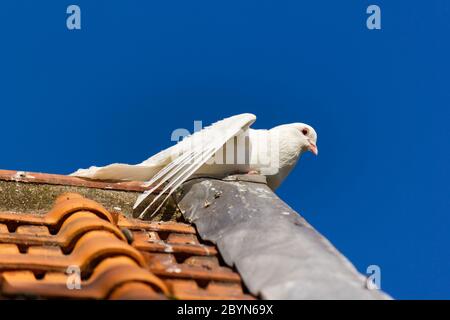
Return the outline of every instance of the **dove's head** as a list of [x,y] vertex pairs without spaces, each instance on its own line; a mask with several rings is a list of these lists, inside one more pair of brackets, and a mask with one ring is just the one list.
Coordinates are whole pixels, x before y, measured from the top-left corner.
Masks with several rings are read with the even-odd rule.
[[293,123],[276,127],[281,129],[287,133],[292,139],[296,141],[296,146],[300,148],[302,152],[310,151],[317,156],[318,155],[317,138],[317,134],[315,130],[310,125],[302,123]]
[[268,178],[268,185],[273,189],[277,188],[290,171],[294,167],[301,156],[304,152],[311,151],[313,154],[318,155],[317,140],[317,135],[315,130],[309,125],[302,123],[292,123],[278,126],[270,129],[272,142],[274,138],[278,143],[279,152],[278,155],[278,161],[277,165],[278,173]]
[[318,155],[317,138],[317,134],[315,130],[309,125],[302,123],[293,123],[295,124],[290,124],[297,129],[300,136],[300,138],[303,142],[303,147],[305,151],[307,150],[312,152],[313,154],[317,156]]

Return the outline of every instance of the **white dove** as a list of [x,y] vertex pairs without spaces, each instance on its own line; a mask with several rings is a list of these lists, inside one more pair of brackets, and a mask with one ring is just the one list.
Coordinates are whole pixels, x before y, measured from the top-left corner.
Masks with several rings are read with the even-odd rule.
[[175,190],[188,179],[194,176],[224,177],[233,174],[245,173],[266,175],[268,185],[273,191],[277,188],[293,168],[302,154],[307,151],[318,154],[317,141],[317,134],[311,126],[303,123],[294,123],[277,126],[269,130],[257,130],[249,128],[256,119],[255,115],[246,113],[233,116],[217,122],[185,138],[175,145],[158,153],[146,160],[136,165],[121,164],[117,163],[101,167],[93,166],[87,169],[80,169],[70,175],[85,178],[103,180],[129,180],[146,181],[151,188],[140,196],[133,207],[135,208],[159,187],[163,188],[142,212],[139,218],[143,218],[162,195],[166,196],[152,213],[156,213]]

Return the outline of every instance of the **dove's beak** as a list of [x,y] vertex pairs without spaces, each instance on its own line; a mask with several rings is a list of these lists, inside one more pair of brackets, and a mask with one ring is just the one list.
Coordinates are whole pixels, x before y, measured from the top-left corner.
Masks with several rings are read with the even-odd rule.
[[317,156],[318,154],[318,150],[317,146],[313,143],[310,142],[309,150],[315,155]]

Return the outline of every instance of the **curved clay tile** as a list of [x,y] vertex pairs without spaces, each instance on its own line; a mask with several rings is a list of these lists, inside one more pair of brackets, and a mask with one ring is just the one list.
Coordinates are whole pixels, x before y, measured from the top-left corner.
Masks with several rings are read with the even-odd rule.
[[[139,220],[127,217],[119,213],[110,213],[100,204],[75,193],[64,193],[59,196],[47,214],[26,214],[14,212],[0,212],[0,297],[14,297],[21,296],[41,298],[112,299],[164,299],[168,297],[176,299],[252,299],[253,297],[244,293],[240,276],[230,268],[224,266],[217,257],[218,253],[216,247],[200,241],[195,228],[188,224],[176,222],[152,222]],[[68,278],[67,269],[76,266],[80,273],[80,289],[69,290],[67,284]]]

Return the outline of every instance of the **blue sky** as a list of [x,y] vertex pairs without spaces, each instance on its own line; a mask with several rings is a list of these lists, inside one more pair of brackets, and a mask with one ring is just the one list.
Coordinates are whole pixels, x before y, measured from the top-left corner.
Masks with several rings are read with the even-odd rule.
[[[0,91],[2,151],[0,168],[66,174],[78,168],[115,162],[136,163],[171,144],[170,135],[174,128],[193,128],[194,119],[209,123],[237,113],[252,112],[258,116],[255,127],[266,128],[288,122],[306,122],[314,126],[318,133],[319,158],[307,154],[278,191],[279,195],[318,229],[364,273],[368,265],[381,266],[383,289],[396,298],[450,298],[449,210],[450,206],[450,138],[448,122],[450,118],[449,56],[450,8],[448,1],[229,1],[39,1],[25,1],[2,1],[0,13]],[[382,17],[382,30],[366,29],[366,7],[371,4],[380,5]],[[66,27],[66,8],[71,3],[81,7],[81,30],[69,31]]]

